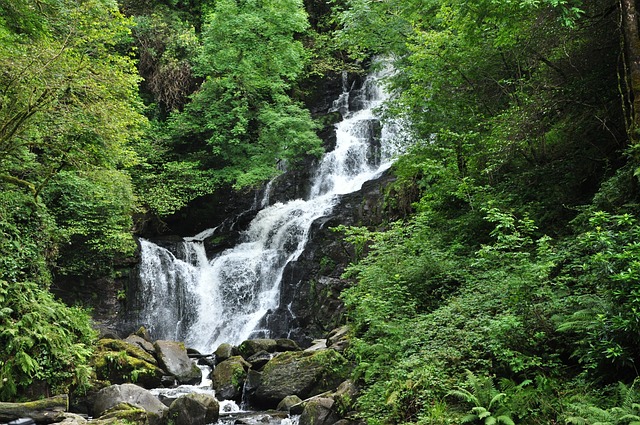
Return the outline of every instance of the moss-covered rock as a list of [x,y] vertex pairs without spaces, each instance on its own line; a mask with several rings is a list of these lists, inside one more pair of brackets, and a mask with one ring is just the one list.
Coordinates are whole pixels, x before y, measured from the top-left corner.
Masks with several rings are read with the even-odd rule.
[[183,343],[174,341],[159,340],[153,343],[161,366],[170,374],[176,377],[179,382],[183,384],[196,384],[200,382],[202,378],[202,373],[195,363],[188,356],[187,351]]
[[98,418],[92,421],[91,424],[102,425],[129,425],[133,424],[140,425],[150,425],[150,421],[147,412],[141,408],[128,403],[122,402],[107,410]]
[[212,396],[207,394],[191,393],[182,396],[177,399],[171,404],[168,415],[169,421],[179,425],[204,425],[214,423],[218,421],[219,413],[219,402]]
[[247,371],[251,365],[244,360],[241,356],[234,356],[218,364],[215,368],[212,374],[212,383],[217,397],[222,400],[233,400],[240,401],[245,380],[247,376]]
[[348,363],[342,355],[333,350],[321,350],[314,352],[290,352],[279,354],[266,364],[262,372],[261,381],[256,391],[253,402],[258,406],[268,408],[275,408],[281,400],[290,395],[296,395],[303,399],[334,389],[345,380],[349,373]]
[[158,425],[164,424],[169,409],[156,397],[149,391],[136,385],[130,384],[124,384],[120,385],[115,385],[105,388],[98,392],[92,411],[93,415],[102,420],[110,420],[114,418],[118,420],[129,420],[133,423],[139,424]]
[[98,341],[97,347],[93,359],[93,365],[96,372],[97,379],[108,381],[112,384],[131,383],[135,383],[146,388],[153,388],[161,385],[162,376],[167,373],[159,368],[154,357],[138,346],[122,340],[108,339],[103,339]]

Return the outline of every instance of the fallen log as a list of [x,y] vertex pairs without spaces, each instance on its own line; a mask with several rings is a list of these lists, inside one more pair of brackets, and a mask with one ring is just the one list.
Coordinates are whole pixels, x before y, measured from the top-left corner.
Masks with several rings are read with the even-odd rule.
[[43,399],[21,403],[0,402],[0,422],[9,422],[21,418],[31,418],[38,423],[51,423],[61,421],[69,406],[69,396],[65,394]]

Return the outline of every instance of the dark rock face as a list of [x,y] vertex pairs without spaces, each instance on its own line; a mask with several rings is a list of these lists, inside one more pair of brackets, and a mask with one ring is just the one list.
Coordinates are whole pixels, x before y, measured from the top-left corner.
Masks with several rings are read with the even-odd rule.
[[342,237],[331,229],[341,224],[348,226],[364,226],[377,228],[389,218],[389,212],[384,206],[384,188],[396,179],[389,172],[378,179],[365,183],[360,191],[343,196],[330,217],[321,218],[312,226],[310,239],[305,249],[296,262],[290,263],[285,269],[282,284],[280,307],[266,316],[261,326],[270,330],[273,337],[286,336],[307,347],[315,337],[323,335],[329,330],[338,326],[342,322],[344,312],[342,303],[339,299],[339,293],[350,283],[340,278],[346,266],[356,257],[349,245],[342,241]]

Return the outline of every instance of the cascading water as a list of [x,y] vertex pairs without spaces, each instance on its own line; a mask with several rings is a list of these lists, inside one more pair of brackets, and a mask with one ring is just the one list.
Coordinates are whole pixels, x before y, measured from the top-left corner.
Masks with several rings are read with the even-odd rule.
[[[336,125],[337,139],[335,149],[324,156],[313,179],[309,199],[298,199],[266,206],[268,198],[263,199],[260,210],[242,236],[240,243],[208,260],[202,241],[216,232],[212,228],[184,241],[176,254],[145,240],[141,240],[140,289],[142,310],[138,319],[158,338],[180,340],[202,352],[210,352],[224,341],[236,345],[250,337],[267,312],[278,307],[283,270],[288,263],[297,259],[306,245],[312,223],[317,219],[330,214],[340,195],[359,190],[363,183],[377,176],[391,164],[394,152],[392,140],[396,130],[390,126],[380,126],[374,110],[388,97],[379,83],[381,75],[377,74],[367,78],[355,97],[347,89],[334,103],[334,110],[342,112],[343,120]],[[348,105],[357,105],[358,111],[351,112]]]

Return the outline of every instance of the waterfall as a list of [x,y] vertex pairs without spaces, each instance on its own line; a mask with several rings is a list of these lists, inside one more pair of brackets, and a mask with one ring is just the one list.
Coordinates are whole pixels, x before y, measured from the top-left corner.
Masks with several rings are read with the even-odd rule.
[[368,76],[360,90],[351,90],[344,84],[344,93],[334,103],[334,109],[342,114],[343,120],[336,125],[337,139],[335,150],[324,155],[314,175],[308,199],[299,199],[271,204],[266,196],[259,205],[261,209],[242,235],[239,243],[210,259],[206,257],[202,240],[216,233],[214,228],[190,238],[185,238],[176,254],[145,240],[141,240],[140,289],[142,310],[139,316],[140,323],[145,324],[155,337],[180,340],[202,352],[210,352],[224,341],[236,345],[252,336],[264,315],[278,307],[282,275],[286,265],[300,256],[308,240],[311,225],[316,219],[330,214],[340,195],[358,191],[363,183],[378,176],[390,166],[394,153],[392,140],[396,130],[393,126],[380,126],[375,110],[388,96],[379,83],[381,74]]

